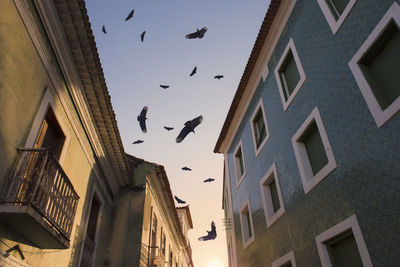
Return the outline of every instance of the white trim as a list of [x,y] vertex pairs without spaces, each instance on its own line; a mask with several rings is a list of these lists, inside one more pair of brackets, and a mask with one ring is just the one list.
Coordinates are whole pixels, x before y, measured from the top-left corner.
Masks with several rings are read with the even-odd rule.
[[278,9],[262,47],[262,49],[256,63],[253,71],[249,79],[243,94],[239,102],[226,134],[222,140],[218,152],[223,153],[227,152],[231,146],[238,128],[252,99],[261,78],[261,74],[267,64],[272,56],[281,34],[286,25],[297,0],[288,0],[286,1],[281,1]]
[[62,119],[60,108],[56,105],[55,100],[49,88],[46,85],[45,93],[40,104],[39,108],[33,121],[33,123],[27,139],[25,145],[28,149],[33,147],[37,138],[40,128],[50,106],[63,133],[65,137],[65,140],[61,151],[60,156],[58,161],[61,166],[64,161],[70,143],[71,137],[70,132],[66,129],[68,129],[65,125]]
[[[306,79],[305,73],[301,63],[300,60],[298,53],[295,47],[293,39],[291,38],[288,43],[288,44],[283,53],[274,71],[280,94],[284,110],[286,111],[289,105],[290,105],[294,98],[297,94],[304,83]],[[295,88],[292,93],[288,95],[288,99],[286,100],[283,92],[284,88],[282,88],[281,79],[279,73],[279,71],[283,63],[287,56],[290,51],[291,51],[297,68],[300,76],[300,78]]]
[[[241,139],[239,143],[237,146],[233,155],[234,167],[235,171],[236,183],[236,187],[239,188],[239,187],[246,175],[246,168],[244,156],[242,142],[242,140]],[[241,153],[243,165],[243,173],[239,178],[240,173],[239,172],[240,165],[239,167],[237,162],[238,160],[236,156],[236,155],[239,149],[241,150]]]
[[[267,141],[270,137],[270,133],[268,127],[267,119],[265,114],[265,110],[262,98],[260,98],[260,100],[256,107],[254,112],[252,116],[250,121],[250,125],[252,133],[254,146],[256,157],[258,156],[260,152],[263,148]],[[262,113],[264,125],[266,130],[266,136],[257,149],[257,145],[256,136],[254,129],[254,119],[260,109]]]
[[[267,228],[271,227],[274,222],[283,215],[285,211],[283,203],[283,200],[281,192],[279,180],[278,178],[276,165],[274,162],[262,179],[260,181],[260,185],[262,196],[264,211],[266,222]],[[270,186],[269,186],[273,179],[274,180],[277,188],[278,196],[280,204],[280,208],[275,213],[274,211],[271,197]]]
[[293,251],[293,250],[283,256],[277,259],[272,262],[272,267],[279,267],[290,262],[292,267],[297,267],[297,265],[295,259],[295,255]]
[[[331,172],[337,167],[337,164],[324,126],[318,109],[316,106],[314,109],[297,131],[292,138],[292,143],[303,186],[305,193],[307,193],[318,184]],[[305,146],[302,142],[298,141],[307,128],[315,121],[321,138],[324,146],[324,149],[328,159],[328,163],[316,174],[314,176],[309,160]]]
[[[255,241],[255,234],[253,225],[252,214],[249,198],[245,204],[244,202],[244,204],[240,210],[240,220],[242,236],[243,245],[243,249],[246,249],[249,245]],[[245,239],[244,232],[248,230],[243,228],[245,225],[248,226],[247,224],[247,220],[245,221],[243,221],[243,211],[247,208],[249,216],[250,223],[250,227],[252,232],[252,236],[248,236],[250,237],[246,240]]]
[[232,200],[231,183],[230,174],[229,170],[228,157],[227,153],[224,154],[225,170],[225,187],[227,187],[228,196],[228,204],[230,208],[228,209],[229,217],[232,221],[232,225],[230,229],[226,231],[226,237],[230,236],[232,241],[231,245],[232,253],[232,263],[230,267],[236,267],[237,258],[236,243],[235,224],[233,213],[233,205]]
[[326,2],[330,0],[317,0],[320,7],[330,27],[333,34],[336,34],[339,29],[350,12],[357,0],[350,0],[347,5],[343,12],[336,21],[335,17],[333,15],[331,10]]
[[368,250],[362,235],[360,227],[357,220],[356,215],[352,215],[352,216],[325,231],[320,234],[315,238],[318,250],[319,255],[321,260],[322,267],[332,267],[329,255],[327,246],[325,242],[337,236],[346,231],[351,229],[357,245],[360,255],[364,267],[371,267],[373,266],[369,255]]
[[375,97],[370,85],[368,83],[358,64],[358,63],[383,32],[388,24],[392,21],[396,23],[398,28],[400,27],[400,7],[398,3],[394,2],[393,4],[380,21],[353,57],[348,64],[358,85],[370,111],[378,127],[380,127],[388,121],[394,114],[400,110],[400,96],[390,105],[383,111]]
[[97,199],[100,203],[100,208],[98,216],[96,228],[95,239],[94,241],[95,245],[93,256],[93,266],[96,266],[95,262],[96,260],[96,253],[99,239],[100,229],[102,221],[104,206],[105,201],[101,194],[99,189],[96,184],[94,180],[93,179],[91,194],[90,192],[90,197],[89,204],[84,224],[85,224],[85,228],[83,236],[83,240],[81,242],[80,254],[78,264],[78,266],[81,266],[82,256],[83,256],[84,242],[86,237],[88,224],[90,215],[91,213],[92,203],[95,193],[97,198]]

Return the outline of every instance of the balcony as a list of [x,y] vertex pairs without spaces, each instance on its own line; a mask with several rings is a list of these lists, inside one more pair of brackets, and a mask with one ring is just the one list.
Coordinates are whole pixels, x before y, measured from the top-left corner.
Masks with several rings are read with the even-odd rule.
[[164,267],[165,265],[165,257],[161,250],[158,246],[150,247],[144,244],[142,244],[141,249],[140,263],[140,267]]
[[38,149],[26,148],[19,149],[17,158],[13,166],[0,191],[0,219],[8,224],[24,237],[40,248],[46,249],[53,248],[69,248],[71,232],[79,198],[67,176],[50,150],[41,148]]

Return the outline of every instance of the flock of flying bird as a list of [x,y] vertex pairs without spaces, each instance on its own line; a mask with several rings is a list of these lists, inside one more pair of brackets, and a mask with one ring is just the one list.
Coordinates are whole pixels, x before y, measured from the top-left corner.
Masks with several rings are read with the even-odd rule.
[[[203,121],[203,117],[201,115],[197,117],[184,123],[184,126],[180,132],[176,139],[176,143],[181,143],[185,138],[191,132],[195,133],[194,129]],[[143,133],[147,132],[146,124],[148,107],[144,106],[137,118],[140,127]],[[203,241],[212,240],[216,238],[216,228],[213,220],[211,223],[211,231],[207,231],[207,235],[198,238],[199,241]],[[203,38],[207,30],[207,27],[203,27],[202,29],[198,29],[194,32],[185,35],[186,39],[190,39]],[[129,21],[134,15],[134,10],[131,10],[127,17],[126,16],[125,21]],[[178,204],[186,204],[186,202],[174,195],[174,198]],[[139,38],[143,43],[146,32],[147,31],[143,31]],[[214,178],[209,178],[203,181],[205,183],[209,183],[215,180]],[[196,65],[189,76],[192,77],[197,71]],[[102,27],[102,32],[107,35],[107,31],[104,24]],[[135,144],[139,144],[145,142],[142,140],[137,140],[132,143]],[[222,75],[217,75],[213,77],[219,80],[225,76]],[[164,89],[169,88],[169,85],[161,84],[160,87]],[[185,166],[181,169],[184,171],[191,171],[191,169]],[[164,126],[167,131],[171,131],[175,128]]]

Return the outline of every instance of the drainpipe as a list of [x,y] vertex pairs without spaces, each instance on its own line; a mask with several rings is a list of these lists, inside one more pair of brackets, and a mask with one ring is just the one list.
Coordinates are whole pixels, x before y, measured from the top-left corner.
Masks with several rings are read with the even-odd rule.
[[149,262],[150,250],[151,234],[152,220],[152,213],[153,207],[151,206],[150,222],[149,234],[148,251],[147,266],[149,266]]

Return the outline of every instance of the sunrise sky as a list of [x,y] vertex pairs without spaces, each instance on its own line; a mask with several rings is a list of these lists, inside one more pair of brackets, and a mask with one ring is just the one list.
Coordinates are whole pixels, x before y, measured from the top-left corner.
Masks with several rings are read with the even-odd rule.
[[[268,7],[270,0],[203,0],[199,1],[185,0],[85,0],[104,72],[123,143],[127,153],[164,166],[170,181],[172,193],[187,202],[190,206],[194,227],[189,233],[195,266],[214,267],[228,266],[226,243],[223,222],[222,198],[223,155],[213,153],[214,147]],[[205,119],[182,143],[178,144],[174,141],[186,122],[200,115]],[[217,238],[211,241],[201,242],[196,239],[210,229],[210,221],[215,221],[217,229]],[[148,106],[147,134],[142,133],[136,118],[144,106]],[[186,34],[204,26],[209,28],[203,39],[185,39]],[[125,23],[124,19],[133,8],[135,12],[132,19]],[[206,184],[201,181],[210,177],[215,178],[215,182]],[[190,72],[197,65],[197,72],[193,77],[189,77]],[[140,42],[140,34],[146,30],[144,42]],[[185,166],[191,168],[192,172],[185,172],[180,169]],[[223,79],[219,80],[212,78],[219,74],[225,75]],[[159,88],[160,83],[170,85],[168,89]],[[131,144],[138,139],[145,140],[142,144]],[[168,133],[162,126],[175,127]],[[108,34],[100,31],[104,24]]]

